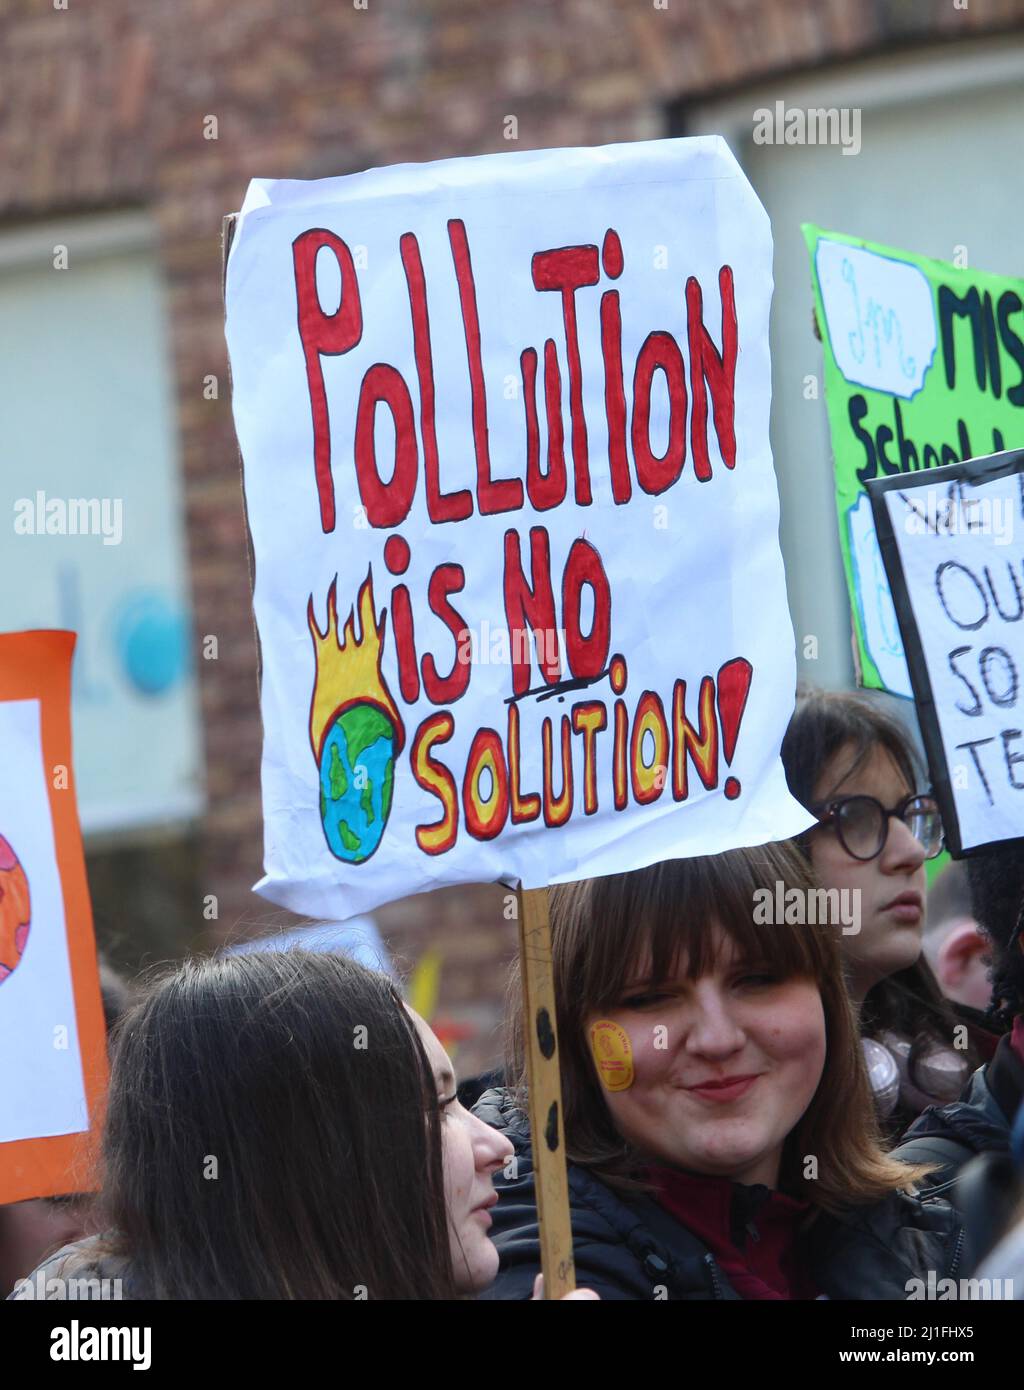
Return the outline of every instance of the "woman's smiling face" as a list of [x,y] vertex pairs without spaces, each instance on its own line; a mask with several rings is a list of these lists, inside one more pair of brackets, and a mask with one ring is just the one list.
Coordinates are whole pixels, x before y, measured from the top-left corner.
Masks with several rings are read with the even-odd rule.
[[826,1056],[826,1026],[821,996],[815,980],[804,977],[781,979],[768,962],[743,960],[733,940],[716,923],[714,957],[706,973],[688,980],[685,955],[678,960],[673,978],[658,982],[646,980],[643,960],[615,1005],[586,1019],[587,1031],[602,1018],[611,1020],[629,1034],[634,1078],[626,1088],[604,1093],[616,1129],[649,1160],[749,1184],[777,1185],[784,1141],[808,1108],[821,1078]]

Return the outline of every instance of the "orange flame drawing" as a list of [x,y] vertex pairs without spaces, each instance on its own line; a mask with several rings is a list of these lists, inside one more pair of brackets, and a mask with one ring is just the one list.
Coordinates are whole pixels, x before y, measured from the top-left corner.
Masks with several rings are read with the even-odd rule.
[[315,651],[316,675],[310,710],[310,739],[314,755],[319,765],[326,733],[345,708],[360,702],[377,706],[392,722],[395,729],[397,755],[404,743],[404,727],[397,708],[381,675],[381,662],[387,610],[382,612],[378,624],[374,602],[371,568],[359,591],[358,602],[360,637],[355,637],[355,610],[351,608],[342,632],[339,636],[335,577],[327,593],[327,629],[321,633],[314,614],[313,597],[309,599],[307,617]]

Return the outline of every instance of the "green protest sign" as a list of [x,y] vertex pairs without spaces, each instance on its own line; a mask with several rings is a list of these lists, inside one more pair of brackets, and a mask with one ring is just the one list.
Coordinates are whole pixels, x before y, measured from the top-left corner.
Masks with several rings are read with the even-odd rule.
[[[834,459],[840,542],[850,598],[861,684],[910,698],[912,694],[897,622],[877,542],[865,483],[872,478],[916,471],[1024,445],[1024,280],[1007,278],[916,255],[803,224],[811,260],[816,309],[824,351],[826,400]],[[931,493],[934,515],[910,513],[907,523],[940,530],[957,512],[943,514]]]

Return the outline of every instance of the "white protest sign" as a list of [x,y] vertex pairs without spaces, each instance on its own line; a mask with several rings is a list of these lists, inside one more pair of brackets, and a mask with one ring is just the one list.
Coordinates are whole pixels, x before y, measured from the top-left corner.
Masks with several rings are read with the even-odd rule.
[[0,782],[0,1053],[4,1060],[4,1083],[0,1088],[0,1204],[83,1190],[93,1179],[82,1163],[86,1133],[101,1115],[107,1080],[107,1043],[71,756],[71,674],[75,635],[65,630],[0,633],[0,749],[4,763]]
[[1024,833],[1024,609],[1024,452],[1010,451],[915,474],[868,483],[882,550],[905,645],[925,745],[950,847],[957,854]]
[[[0,1034],[10,1066],[0,1097],[0,1143],[87,1130],[88,1114],[75,1016],[74,995],[60,878],[50,815],[40,732],[41,716],[39,701],[0,701],[0,746],[4,751],[5,775],[0,781],[0,822],[6,834],[0,841]],[[54,1046],[55,1019],[68,1022],[65,1046]],[[17,912],[19,880],[21,885],[22,923]]]
[[318,182],[254,181],[237,222],[226,274],[227,335],[255,566],[254,602],[263,661],[265,875],[256,890],[297,911],[338,918],[440,884],[501,879],[533,887],[791,836],[810,822],[788,791],[777,752],[794,703],[795,658],[778,537],[778,498],[769,445],[771,240],[768,218],[724,142],[714,138],[505,154],[389,168]]

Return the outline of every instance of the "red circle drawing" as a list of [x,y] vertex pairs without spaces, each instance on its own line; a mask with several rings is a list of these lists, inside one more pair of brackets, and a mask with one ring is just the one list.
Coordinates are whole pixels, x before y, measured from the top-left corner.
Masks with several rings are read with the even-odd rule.
[[0,834],[0,984],[13,972],[23,955],[29,932],[31,915],[29,886],[25,871],[8,841]]

